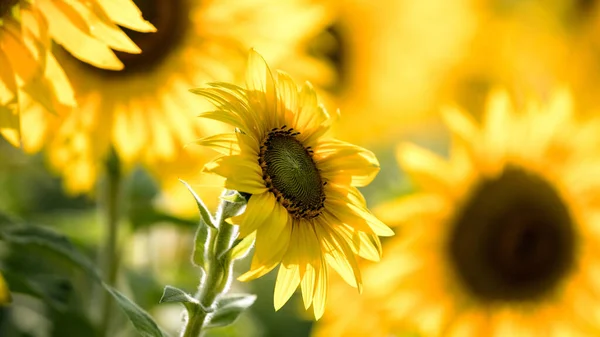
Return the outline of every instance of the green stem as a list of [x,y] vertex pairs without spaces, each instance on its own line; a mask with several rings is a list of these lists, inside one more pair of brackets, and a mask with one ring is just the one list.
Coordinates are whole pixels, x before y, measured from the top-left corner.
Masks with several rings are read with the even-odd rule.
[[[220,294],[224,293],[231,280],[231,276],[234,262],[221,256],[230,249],[237,234],[236,228],[225,221],[223,213],[225,202],[222,202],[219,208],[216,221],[218,224],[218,229],[216,235],[211,235],[209,238],[208,250],[209,262],[204,281],[197,296],[200,303],[203,308],[210,309],[214,307],[215,301]],[[182,337],[196,337],[200,336],[206,323],[207,312],[202,309],[191,313],[182,333]]]
[[[118,246],[118,238],[119,204],[121,185],[121,177],[120,166],[116,154],[112,153],[106,164],[106,189],[103,194],[103,203],[101,211],[104,214],[106,227],[106,234],[103,249],[103,262],[104,282],[112,286],[116,283],[119,265]],[[101,333],[100,336],[108,336],[110,323],[111,323],[113,302],[109,294],[105,292],[102,303],[102,312],[100,329]]]

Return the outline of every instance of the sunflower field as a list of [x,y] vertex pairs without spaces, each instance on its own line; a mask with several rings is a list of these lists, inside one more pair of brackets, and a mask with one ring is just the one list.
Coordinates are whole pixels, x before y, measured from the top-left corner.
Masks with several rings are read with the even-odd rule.
[[600,2],[592,0],[67,0],[0,0],[0,337],[526,337],[600,336]]

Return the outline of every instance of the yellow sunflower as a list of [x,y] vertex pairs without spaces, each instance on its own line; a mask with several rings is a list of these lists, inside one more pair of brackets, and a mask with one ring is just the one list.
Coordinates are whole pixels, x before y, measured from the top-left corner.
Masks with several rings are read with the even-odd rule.
[[272,73],[260,55],[251,50],[248,62],[245,88],[225,83],[214,83],[209,87],[192,91],[207,98],[217,107],[217,111],[205,112],[201,116],[221,121],[236,127],[236,133],[214,135],[199,142],[221,151],[223,155],[205,166],[206,171],[226,177],[225,188],[251,194],[245,213],[232,221],[240,226],[240,236],[256,235],[255,250],[250,270],[238,278],[245,281],[261,277],[280,264],[275,288],[274,309],[280,309],[300,284],[305,308],[312,306],[316,319],[322,316],[327,293],[329,264],[351,285],[361,290],[361,278],[357,263],[357,255],[372,260],[379,260],[381,253],[378,235],[389,236],[394,232],[372,215],[356,186],[364,186],[371,182],[379,170],[378,161],[371,152],[360,147],[325,136],[333,120],[319,102],[313,89],[307,82],[301,89],[283,72]]
[[526,103],[526,98],[532,95],[547,97],[555,86],[568,85],[582,108],[579,113],[586,113],[590,110],[598,111],[598,83],[600,39],[600,7],[596,1],[553,0],[549,1],[537,0],[522,1],[476,0],[471,2],[472,10],[477,13],[476,18],[475,33],[464,56],[455,68],[447,74],[444,86],[444,99],[452,99],[469,108],[470,111],[481,111],[487,93],[492,86],[501,85],[511,91],[515,99],[515,104],[520,105]]
[[470,6],[470,0],[455,1],[451,3],[441,0],[403,1],[392,0],[380,1],[349,0],[345,1],[327,1],[327,17],[305,43],[304,47],[309,51],[305,57],[282,63],[279,67],[296,78],[309,81],[314,84],[326,107],[339,107],[345,115],[334,128],[335,134],[363,145],[380,144],[395,138],[398,134],[431,122],[444,80],[454,65],[460,61],[467,50],[469,40],[474,32],[475,15]]
[[0,87],[0,134],[15,146],[19,146],[21,129],[20,114],[23,110],[30,109],[58,114],[64,113],[76,104],[70,83],[51,49],[53,41],[61,45],[75,57],[94,66],[114,70],[122,69],[123,65],[115,55],[111,49],[129,53],[140,53],[139,49],[116,24],[139,31],[150,32],[156,30],[151,24],[143,20],[140,13],[131,0],[95,0],[89,1],[77,0],[73,1],[59,0],[0,0]]
[[[152,171],[164,189],[166,203],[194,215],[197,207],[177,178],[188,180],[192,186],[205,190],[205,185],[220,185],[213,179],[195,178],[212,153],[206,149],[187,145],[209,133],[231,131],[230,127],[217,122],[195,118],[200,108],[186,90],[217,78],[234,82],[242,79],[247,50],[253,45],[262,45],[269,51],[293,47],[309,25],[320,18],[319,6],[303,0],[286,1],[268,0],[206,1],[196,0],[153,0],[149,1],[136,1],[145,17],[157,27],[157,33],[147,34],[127,31],[128,36],[143,50],[141,54],[117,54],[125,69],[118,72],[93,68],[63,52],[58,55],[74,87],[79,107],[61,120],[42,120],[36,115],[26,116],[31,135],[24,140],[26,149],[34,151],[43,146],[47,147],[50,162],[54,169],[63,176],[66,189],[73,194],[91,191],[104,166],[104,161],[112,146],[126,169],[139,163]],[[206,200],[217,200],[219,188],[213,197]],[[279,54],[273,51],[270,56],[277,59]]]
[[600,211],[596,190],[599,185],[600,162],[595,156],[598,149],[598,124],[577,122],[573,117],[570,96],[565,92],[556,93],[548,105],[532,104],[521,114],[514,111],[506,94],[498,92],[490,96],[482,127],[478,127],[472,118],[456,109],[447,110],[444,115],[453,137],[450,158],[446,160],[424,149],[408,144],[399,147],[398,158],[401,165],[419,187],[420,191],[384,206],[376,214],[398,226],[400,234],[384,246],[385,258],[379,263],[366,269],[364,274],[365,292],[361,299],[353,302],[349,296],[337,296],[315,336],[354,336],[353,330],[365,328],[361,315],[369,317],[364,321],[378,333],[370,336],[400,336],[403,331],[419,331],[425,336],[592,336],[600,334],[598,246],[600,239],[597,222]]

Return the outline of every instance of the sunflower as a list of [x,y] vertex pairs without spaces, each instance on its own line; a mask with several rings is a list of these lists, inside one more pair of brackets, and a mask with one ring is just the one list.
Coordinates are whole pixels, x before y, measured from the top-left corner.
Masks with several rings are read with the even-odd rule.
[[124,66],[115,55],[111,49],[129,53],[140,53],[139,49],[116,24],[138,31],[150,32],[156,29],[142,18],[139,11],[130,0],[105,1],[101,0],[84,1],[48,0],[0,0],[0,90],[0,134],[15,146],[20,146],[21,128],[20,115],[24,110],[29,109],[57,114],[65,113],[75,105],[74,95],[68,79],[51,50],[53,41],[61,45],[75,57],[82,61],[97,67],[118,70]]
[[339,296],[318,330],[316,336],[353,335],[352,331],[364,327],[361,315],[369,316],[370,326],[379,326],[378,336],[393,336],[407,330],[417,330],[426,336],[590,336],[600,333],[598,266],[600,233],[596,225],[600,209],[596,193],[600,163],[594,156],[598,149],[598,125],[592,122],[584,124],[573,118],[570,97],[566,92],[556,93],[547,105],[532,104],[522,113],[515,113],[506,93],[496,92],[489,98],[482,128],[467,115],[456,109],[447,110],[444,115],[453,137],[450,158],[446,160],[415,145],[406,144],[399,147],[398,158],[401,165],[420,188],[420,191],[385,205],[376,214],[398,226],[401,234],[384,246],[385,259],[364,271],[365,297],[349,305],[349,296]]
[[469,50],[453,70],[448,73],[444,85],[444,99],[452,99],[474,111],[481,111],[485,100],[486,94],[493,86],[500,85],[507,88],[513,95],[517,105],[524,104],[527,97],[534,95],[547,97],[555,86],[568,85],[582,108],[579,113],[597,112],[599,108],[597,97],[599,63],[600,37],[600,7],[597,1],[579,1],[565,0],[543,1],[539,0],[519,1],[482,0],[472,2],[472,10],[477,13],[476,31],[469,44]]
[[339,107],[345,115],[334,128],[335,134],[362,145],[373,145],[382,144],[397,137],[398,133],[421,127],[431,121],[444,79],[467,50],[469,39],[473,34],[475,18],[468,0],[455,1],[451,4],[443,0],[401,1],[390,0],[373,2],[357,0],[342,1],[326,1],[328,8],[327,16],[305,45],[307,56],[278,66],[296,78],[309,81],[314,84],[326,108]]
[[[234,82],[241,81],[247,50],[251,45],[272,46],[279,48],[292,48],[309,24],[320,18],[319,7],[301,0],[283,2],[270,0],[214,1],[186,0],[155,0],[151,1],[136,1],[145,17],[157,27],[157,33],[147,34],[126,30],[127,34],[143,50],[141,54],[116,54],[125,67],[122,71],[102,70],[90,67],[64,52],[60,53],[59,59],[70,76],[80,108],[72,111],[62,120],[42,120],[36,115],[26,116],[31,136],[24,140],[27,149],[34,151],[46,145],[51,166],[63,177],[66,190],[72,193],[85,193],[92,190],[104,167],[105,159],[113,147],[125,169],[141,164],[154,174],[163,189],[163,199],[177,199],[166,204],[175,204],[188,213],[195,214],[196,205],[176,178],[188,180],[195,188],[201,185],[219,185],[217,180],[206,178],[194,178],[209,159],[206,149],[187,145],[209,133],[230,131],[230,127],[217,122],[195,119],[199,106],[187,95],[187,89],[217,78]],[[270,56],[277,58],[278,54],[274,52]],[[186,195],[182,200],[178,195]]]
[[238,279],[245,281],[261,277],[280,264],[275,289],[274,305],[277,311],[287,301],[300,284],[305,308],[312,306],[316,319],[322,316],[327,293],[329,264],[351,285],[361,290],[361,278],[357,263],[357,255],[372,260],[379,260],[381,253],[378,235],[393,235],[392,231],[372,215],[356,186],[364,186],[371,182],[379,170],[378,161],[371,152],[360,147],[325,136],[332,123],[332,118],[318,102],[313,88],[307,83],[300,89],[283,71],[272,74],[263,58],[252,50],[249,56],[245,88],[225,83],[214,83],[209,87],[192,91],[207,98],[217,107],[217,111],[205,112],[201,116],[228,123],[236,127],[236,132],[211,136],[199,142],[223,152],[222,156],[206,165],[205,170],[226,177],[225,188],[251,194],[244,214],[231,220],[240,227],[240,237],[256,235],[255,250],[250,269]]

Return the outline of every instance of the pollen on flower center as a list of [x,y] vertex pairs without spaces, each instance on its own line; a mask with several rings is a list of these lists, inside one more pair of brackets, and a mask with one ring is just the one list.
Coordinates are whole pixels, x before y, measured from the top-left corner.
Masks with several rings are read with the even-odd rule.
[[1,19],[7,14],[9,14],[12,7],[19,3],[19,0],[0,0],[0,19]]
[[490,301],[526,301],[540,298],[552,291],[573,265],[574,255],[574,233],[572,220],[568,210],[557,192],[551,185],[540,177],[516,168],[507,168],[500,177],[485,181],[476,189],[456,219],[449,243],[450,258],[468,290],[481,300]]
[[300,133],[284,126],[280,128],[274,128],[265,138],[260,147],[259,163],[261,167],[265,184],[292,216],[296,218],[310,219],[319,215],[324,207],[325,196],[323,188],[324,184],[319,171],[312,157],[312,149],[305,147],[296,137]]

